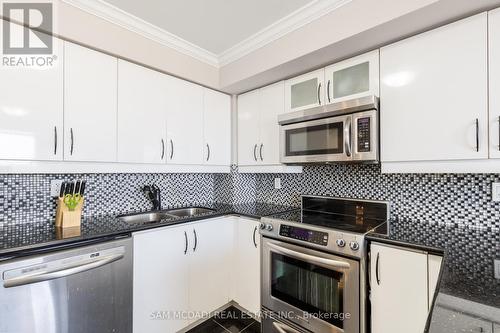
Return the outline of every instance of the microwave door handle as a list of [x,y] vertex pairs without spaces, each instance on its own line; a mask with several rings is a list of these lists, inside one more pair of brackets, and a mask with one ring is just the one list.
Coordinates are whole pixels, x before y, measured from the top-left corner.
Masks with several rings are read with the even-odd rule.
[[299,252],[289,249],[270,243],[266,244],[272,249],[280,253],[292,256],[299,259],[305,260],[312,263],[322,265],[326,265],[332,267],[343,269],[350,269],[350,264],[346,262],[340,261],[324,258],[314,256]]
[[344,132],[344,139],[345,153],[347,157],[351,157],[352,153],[352,137],[351,133],[352,121],[351,115],[346,118]]
[[273,322],[273,325],[276,330],[280,333],[298,333],[300,332],[287,326],[283,324],[277,322]]

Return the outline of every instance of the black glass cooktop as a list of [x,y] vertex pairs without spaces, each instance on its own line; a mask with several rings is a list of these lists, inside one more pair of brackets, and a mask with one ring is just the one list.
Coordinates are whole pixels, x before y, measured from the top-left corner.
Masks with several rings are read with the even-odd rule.
[[387,203],[368,201],[319,197],[303,197],[302,202],[303,208],[271,216],[272,218],[321,227],[341,230],[356,233],[365,233],[384,223],[387,219]]

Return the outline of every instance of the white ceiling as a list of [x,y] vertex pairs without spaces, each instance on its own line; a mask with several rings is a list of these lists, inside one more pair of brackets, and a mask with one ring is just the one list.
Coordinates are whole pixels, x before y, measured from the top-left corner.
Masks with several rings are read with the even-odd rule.
[[171,33],[216,55],[220,54],[242,41],[311,2],[315,0],[140,0],[104,0],[110,4],[145,21]]

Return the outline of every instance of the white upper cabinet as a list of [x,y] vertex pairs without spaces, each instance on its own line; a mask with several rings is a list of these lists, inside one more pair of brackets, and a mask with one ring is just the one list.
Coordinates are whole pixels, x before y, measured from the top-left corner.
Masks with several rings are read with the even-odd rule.
[[192,164],[199,165],[203,164],[203,142],[203,102],[204,88],[189,82],[169,77],[169,88],[164,92],[168,97],[167,119],[168,153],[167,160],[169,164]]
[[282,81],[275,84],[238,96],[238,164],[242,166],[271,165],[279,165],[279,134],[278,115],[284,112],[284,91],[285,83]]
[[259,90],[255,90],[238,96],[238,165],[258,165],[257,151],[260,140],[260,108],[261,102]]
[[117,59],[99,52],[64,41],[65,48],[64,57],[64,114],[65,144],[64,159],[74,161],[85,161],[112,162],[116,160],[117,94]]
[[135,64],[120,60],[118,60],[118,119],[117,123],[118,147],[118,161],[134,163],[165,163],[167,155],[166,138],[166,112],[167,108],[166,93],[169,89],[168,76]]
[[260,89],[261,98],[260,119],[260,143],[258,153],[258,158],[263,165],[276,165],[280,164],[279,151],[280,144],[279,139],[279,132],[278,115],[284,113],[284,81]]
[[[53,52],[57,57],[52,66],[45,68],[37,69],[30,66],[25,67],[21,66],[10,67],[5,65],[0,65],[0,159],[35,160],[63,160],[63,152],[63,43],[60,39],[53,38]],[[23,36],[21,32],[12,36]]]
[[324,83],[324,76],[325,74],[324,69],[320,69],[285,81],[285,112],[297,111],[319,106],[325,104]]
[[490,132],[489,137],[489,158],[500,158],[500,77],[500,9],[496,9],[496,10],[489,12],[489,84],[489,127]]
[[204,164],[211,165],[229,166],[231,163],[231,96],[208,89],[204,89],[204,103],[203,116],[204,132]]
[[325,84],[326,98],[325,103],[332,103],[341,102],[345,100],[372,95],[379,96],[379,49],[341,62],[340,62],[325,68]]
[[381,87],[381,162],[416,161],[470,160],[488,159],[488,109],[487,14],[482,13],[382,48],[380,52]]

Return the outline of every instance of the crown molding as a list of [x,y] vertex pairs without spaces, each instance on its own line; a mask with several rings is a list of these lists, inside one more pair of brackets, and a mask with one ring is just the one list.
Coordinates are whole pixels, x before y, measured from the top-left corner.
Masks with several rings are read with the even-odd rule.
[[317,19],[350,2],[352,0],[315,0],[300,8],[228,49],[220,54],[215,54],[177,36],[102,0],[61,0],[64,2],[107,21],[187,55],[215,67],[221,67],[237,60],[280,38],[293,31],[300,28]]
[[219,63],[217,55],[202,48],[173,34],[110,4],[101,0],[61,0],[64,2],[100,18],[166,46],[184,54],[213,66],[219,67]]
[[227,50],[218,55],[219,64],[221,67],[237,60],[288,34],[335,10],[352,1],[350,0],[315,0],[293,12],[235,45]]

